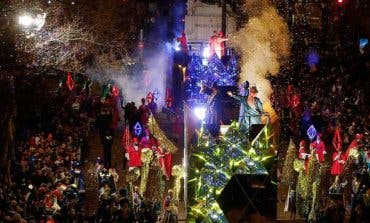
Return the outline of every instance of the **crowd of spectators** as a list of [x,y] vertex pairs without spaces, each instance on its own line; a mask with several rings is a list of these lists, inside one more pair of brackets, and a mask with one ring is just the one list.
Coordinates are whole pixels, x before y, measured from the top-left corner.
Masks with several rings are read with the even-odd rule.
[[[86,189],[84,174],[81,168],[88,151],[88,140],[92,110],[93,99],[83,94],[74,94],[58,89],[54,91],[49,91],[47,100],[48,111],[44,111],[40,108],[35,111],[36,114],[31,123],[23,123],[19,127],[15,147],[15,159],[11,166],[11,185],[1,184],[0,197],[0,218],[7,222],[70,222],[83,218],[81,211],[84,205]],[[22,120],[22,114],[18,114],[19,120]],[[35,103],[37,108],[38,101],[27,102]],[[39,83],[35,86],[40,87]],[[24,82],[28,82],[27,78]],[[73,97],[66,95],[74,95]]]
[[[368,63],[370,55],[368,44],[360,52],[354,53],[353,49],[349,51],[343,46],[330,51],[329,46],[313,49],[305,45],[307,54],[302,54],[300,48],[299,55],[295,55],[294,63],[279,76],[271,78],[274,93],[272,99],[275,109],[279,112],[281,119],[280,137],[283,142],[292,139],[296,142],[303,140],[309,141],[307,130],[312,124],[318,133],[322,134],[326,148],[325,163],[331,166],[334,161],[332,155],[336,149],[333,145],[332,140],[337,129],[342,138],[343,153],[351,147],[351,142],[358,141],[356,148],[360,154],[354,163],[348,164],[345,169],[346,173],[341,176],[340,181],[350,192],[351,196],[344,196],[344,200],[341,204],[342,208],[338,208],[338,203],[327,204],[325,216],[338,216],[339,212],[333,215],[333,208],[338,211],[347,209],[350,214],[352,220],[356,219],[360,222],[367,217],[365,209],[369,210],[368,198],[370,191],[370,183],[369,179],[370,169],[370,146],[369,142],[370,120],[370,112],[368,94],[369,79],[368,75],[369,71]],[[316,63],[311,63],[309,58],[313,56],[317,57]],[[334,177],[329,178],[328,188],[334,181]],[[328,189],[324,196],[329,197]]]
[[[103,130],[109,129],[113,138],[116,126],[112,125],[115,119],[114,109],[109,100],[113,97],[108,96],[104,102],[101,97],[92,95],[90,90],[78,88],[72,90],[62,87],[51,89],[44,84],[48,82],[54,83],[51,77],[34,77],[28,76],[19,78],[17,93],[22,95],[14,99],[25,103],[18,106],[19,113],[17,117],[18,121],[14,156],[15,158],[10,167],[10,184],[6,184],[4,172],[0,173],[0,179],[2,183],[0,187],[0,220],[6,222],[156,222],[161,214],[161,202],[144,198],[139,194],[137,189],[117,184],[119,175],[111,163],[99,157],[96,161],[96,178],[99,188],[90,188],[93,184],[87,184],[84,171],[89,153],[89,138],[92,131],[100,130],[102,138],[108,136]],[[130,118],[130,122],[139,121],[143,126],[147,125],[150,109],[144,104],[135,112],[130,110],[125,112],[126,116],[134,114],[136,118]],[[96,191],[97,208],[91,216],[91,210],[85,209],[95,205],[86,204],[88,190]],[[103,139],[102,150],[106,150]],[[22,96],[26,92],[27,99]],[[101,118],[102,112],[106,117]]]

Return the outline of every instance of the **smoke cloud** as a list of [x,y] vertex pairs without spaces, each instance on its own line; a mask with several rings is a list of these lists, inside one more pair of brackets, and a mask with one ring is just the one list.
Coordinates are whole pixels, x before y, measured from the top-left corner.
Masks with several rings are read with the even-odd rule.
[[247,79],[251,85],[256,85],[259,91],[259,96],[262,102],[270,104],[269,97],[272,92],[271,84],[267,78],[268,75],[277,75],[282,64],[286,61],[290,54],[289,34],[288,27],[284,20],[278,13],[276,9],[266,0],[247,0],[243,7],[250,17],[247,24],[230,38],[230,44],[238,50],[241,54],[241,66],[240,83],[244,83]]
[[[122,64],[116,65],[108,63],[107,66],[92,66],[88,68],[86,72],[91,80],[99,82],[101,84],[105,84],[112,83],[119,87],[119,88],[122,93],[123,99],[125,103],[132,101],[139,105],[141,98],[145,98],[148,93],[157,90],[160,94],[156,102],[158,106],[162,106],[164,102],[166,78],[168,74],[168,70],[169,66],[172,62],[170,53],[166,51],[165,47],[160,47],[151,52],[147,52],[143,59],[144,68],[139,67],[134,70],[130,69],[128,64]],[[133,60],[132,63],[136,63]]]

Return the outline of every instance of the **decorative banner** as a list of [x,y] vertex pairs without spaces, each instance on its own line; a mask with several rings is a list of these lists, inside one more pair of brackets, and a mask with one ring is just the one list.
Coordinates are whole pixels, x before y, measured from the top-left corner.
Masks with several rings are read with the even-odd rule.
[[68,72],[67,77],[66,83],[68,88],[69,88],[70,91],[72,91],[75,85],[75,82],[72,77],[71,73]]
[[134,127],[134,132],[136,136],[140,136],[142,132],[142,127],[139,122],[137,122]]
[[125,149],[129,147],[132,143],[132,140],[131,135],[129,129],[129,128],[130,127],[126,126],[122,139],[121,143],[124,150],[125,151],[126,151]]
[[141,160],[143,164],[142,168],[142,172],[140,186],[140,194],[143,196],[146,190],[147,181],[149,172],[149,165],[153,157],[153,152],[152,150],[148,148],[144,148],[141,152]]
[[307,134],[310,140],[312,141],[315,137],[317,133],[317,131],[314,126],[315,125],[312,125],[308,128],[307,133]]

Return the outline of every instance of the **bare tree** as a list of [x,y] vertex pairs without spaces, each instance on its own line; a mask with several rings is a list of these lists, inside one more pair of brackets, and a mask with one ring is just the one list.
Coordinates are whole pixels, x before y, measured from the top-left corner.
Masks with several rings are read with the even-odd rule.
[[[32,11],[37,11],[42,13],[46,13],[45,24],[41,29],[33,32],[27,32],[22,35],[17,36],[16,45],[18,50],[22,55],[22,61],[30,66],[41,67],[52,67],[60,70],[84,73],[88,67],[95,66],[102,70],[118,69],[122,69],[133,62],[131,50],[135,44],[135,39],[131,37],[127,28],[122,25],[122,20],[113,6],[109,7],[93,7],[88,4],[82,4],[77,7],[66,6],[60,2],[56,2],[51,5],[32,5]],[[16,8],[22,8],[25,4],[13,6]]]

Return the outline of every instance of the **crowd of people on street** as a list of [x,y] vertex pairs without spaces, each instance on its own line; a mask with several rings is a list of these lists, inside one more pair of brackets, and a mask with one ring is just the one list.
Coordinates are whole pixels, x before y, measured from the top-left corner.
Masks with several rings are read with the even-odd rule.
[[[116,97],[111,91],[105,98],[93,95],[84,89],[66,89],[61,88],[48,92],[47,107],[38,110],[35,117],[29,119],[30,123],[25,123],[17,129],[17,135],[15,148],[15,159],[10,168],[10,185],[3,183],[0,187],[0,218],[7,222],[142,222],[156,222],[160,219],[168,220],[167,208],[172,200],[172,190],[169,191],[164,203],[147,199],[140,194],[136,186],[132,190],[127,186],[121,186],[117,184],[120,175],[112,164],[111,156],[113,140],[119,120]],[[140,152],[142,148],[150,148],[157,154],[165,179],[169,180],[171,176],[171,155],[161,148],[159,140],[153,137],[147,126],[149,115],[155,113],[155,107],[153,103],[149,109],[144,100],[138,110],[137,117],[130,119],[130,123],[137,119],[144,130],[142,134],[130,141],[131,145],[127,149],[123,143],[122,157],[126,152],[128,167],[141,167]],[[95,135],[94,131],[100,132],[103,156],[96,159],[95,165],[98,188],[88,188],[91,184],[87,184],[85,168],[90,150],[89,139],[90,135]],[[86,203],[87,190],[96,190],[98,207],[93,216],[88,216],[86,208],[92,206]],[[135,112],[126,110],[125,117],[129,117]],[[1,181],[5,182],[5,175],[1,172],[0,177]],[[134,136],[133,125],[129,134]],[[32,102],[38,108],[37,101]],[[133,157],[136,152],[137,158]]]
[[[328,165],[327,174],[329,180],[326,185],[327,189],[323,196],[327,197],[344,196],[344,199],[336,199],[334,203],[327,203],[323,216],[327,217],[341,215],[345,220],[343,210],[347,210],[350,216],[351,222],[361,222],[365,219],[369,219],[370,171],[369,125],[370,121],[368,101],[366,96],[369,92],[367,88],[366,69],[363,64],[364,58],[369,58],[369,47],[367,46],[362,53],[357,56],[347,56],[341,52],[341,57],[336,50],[330,53],[322,50],[321,60],[319,64],[304,63],[296,67],[297,72],[293,75],[288,74],[272,79],[272,85],[274,89],[272,100],[281,117],[281,139],[286,141],[290,138],[296,142],[300,142],[297,151],[297,158],[303,160],[307,172],[309,160],[313,158],[321,165]],[[335,214],[332,213],[335,208]],[[310,51],[316,53],[320,52]]]

